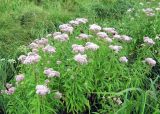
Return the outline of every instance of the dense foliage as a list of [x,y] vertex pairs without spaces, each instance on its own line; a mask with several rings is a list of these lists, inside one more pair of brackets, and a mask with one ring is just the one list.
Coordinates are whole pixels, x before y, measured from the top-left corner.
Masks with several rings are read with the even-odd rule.
[[160,86],[160,62],[159,38],[160,30],[160,3],[153,1],[114,0],[41,0],[2,0],[0,3],[0,54],[0,86],[1,91],[0,98],[0,111],[9,114],[33,114],[72,113],[85,114],[83,113],[107,114],[156,114],[160,114],[160,92],[159,94]]

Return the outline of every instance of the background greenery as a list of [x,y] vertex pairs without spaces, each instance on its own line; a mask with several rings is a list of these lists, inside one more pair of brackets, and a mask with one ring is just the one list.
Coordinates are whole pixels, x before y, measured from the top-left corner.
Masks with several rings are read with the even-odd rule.
[[[104,26],[109,27],[114,27],[122,34],[129,35],[134,38],[134,45],[132,45],[133,50],[132,50],[130,59],[134,60],[139,55],[140,57],[147,53],[143,50],[139,50],[139,46],[143,40],[143,36],[148,36],[152,38],[155,38],[157,34],[160,34],[160,13],[157,12],[155,17],[147,17],[142,11],[143,8],[153,7],[152,8],[158,7],[158,0],[154,1],[150,4],[146,2],[152,2],[149,0],[0,0],[0,58],[7,58],[0,62],[0,77],[1,79],[0,84],[2,85],[6,82],[10,81],[19,69],[16,65],[20,63],[8,63],[7,59],[14,58],[14,59],[26,50],[23,46],[29,44],[34,39],[43,37],[47,34],[58,30],[58,26],[69,21],[78,17],[84,17],[89,19],[90,23],[97,23]],[[143,77],[137,77],[139,72],[137,70],[133,75],[136,81],[137,81],[135,85],[141,88],[143,91],[136,93],[132,93],[132,97],[136,99],[130,99],[130,102],[127,98],[125,99],[129,101],[119,109],[119,111],[123,110],[126,106],[130,112],[137,111],[137,114],[147,112],[156,114],[160,113],[159,107],[160,103],[159,97],[160,97],[158,88],[159,84],[159,61],[156,67],[151,69],[150,73],[147,73],[147,78],[145,73]],[[156,44],[151,50],[157,50],[157,53],[150,53],[156,56],[155,59],[159,60],[159,44]],[[128,8],[133,8],[135,9],[132,13],[127,13]],[[136,69],[139,64],[138,63],[133,66]],[[0,102],[0,105],[3,107],[4,102]],[[108,108],[108,105],[105,105],[106,101],[103,108]],[[115,85],[112,87],[116,88],[120,85]],[[145,5],[139,5],[140,1]],[[3,99],[0,95],[0,101],[3,101]],[[147,106],[146,111],[144,108],[145,104]],[[104,110],[99,110],[102,114]],[[131,94],[129,91],[126,96]],[[138,109],[142,109],[139,113]]]

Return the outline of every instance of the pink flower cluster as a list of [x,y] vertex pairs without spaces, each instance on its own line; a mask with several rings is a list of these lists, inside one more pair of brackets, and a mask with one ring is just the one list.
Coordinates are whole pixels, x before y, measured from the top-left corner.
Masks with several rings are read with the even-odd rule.
[[85,49],[86,48],[81,45],[73,44],[72,47],[73,52],[78,53],[84,53]]
[[117,53],[122,49],[122,46],[115,45],[111,45],[108,47]]
[[86,24],[88,21],[88,19],[82,18],[76,18],[75,20],[72,20],[68,23],[71,24],[73,26],[78,26],[82,24]]
[[99,49],[99,46],[98,45],[91,42],[87,42],[85,46],[85,49],[88,50],[97,51],[95,50]]
[[146,63],[152,67],[156,65],[156,61],[154,59],[150,58],[146,58],[145,61]]
[[114,36],[113,34],[113,39],[121,40],[121,38],[122,40],[121,35],[115,34]]
[[128,59],[124,56],[122,57],[121,58],[120,56],[119,61],[123,63],[127,63],[128,61]]
[[120,41],[129,42],[127,43],[131,42],[132,38],[126,35],[121,35],[115,34],[117,35],[113,35],[113,39],[116,39]]
[[59,32],[55,32],[51,35],[54,37],[58,35],[61,35],[63,33]]
[[41,48],[47,45],[48,45],[48,39],[44,38],[40,38],[42,39],[37,39],[32,42],[29,46],[31,49],[36,49]]
[[20,82],[24,80],[25,77],[24,74],[20,74],[16,76],[16,82]]
[[29,52],[27,56],[23,55],[22,55],[17,59],[23,64],[34,64],[40,61],[41,57],[37,54],[33,52]]
[[108,37],[109,38],[105,38],[104,40],[110,43],[112,42],[112,39]]
[[82,33],[77,37],[75,38],[80,39],[88,39],[92,37],[92,35],[89,35]]
[[101,28],[102,29],[99,25],[95,24],[94,24],[90,25],[89,31],[90,30],[92,32],[96,33],[100,32]]
[[148,37],[145,37],[143,38],[144,42],[145,43],[149,45],[154,45],[155,43],[152,39]]
[[126,35],[122,35],[121,38],[122,41],[129,42],[133,39],[132,38]]
[[14,93],[16,89],[16,88],[12,86],[12,84],[7,83],[6,86],[6,90],[1,90],[1,93],[4,94],[10,95],[14,94]]
[[108,37],[108,35],[104,32],[98,32],[97,35],[98,37],[104,39]]
[[55,53],[56,52],[56,48],[48,44],[48,45],[43,48],[43,51],[46,52],[51,53]]
[[103,28],[103,32],[104,31],[113,35],[118,34],[116,30],[114,29],[116,28]]
[[59,34],[58,32],[58,34],[54,36],[54,38],[55,40],[63,42],[69,40],[69,38],[68,34],[62,33],[64,34]]
[[37,39],[32,42],[28,47],[33,50],[32,51],[32,52],[37,53],[38,53],[38,49],[41,48],[46,47],[44,46],[48,45],[48,39],[44,38],[40,38],[42,39]]
[[60,77],[60,73],[59,72],[52,69],[52,68],[48,68],[44,70],[44,74],[49,78],[56,77]]
[[70,24],[63,24],[59,26],[60,31],[66,33],[72,34],[74,29]]
[[81,64],[87,64],[88,60],[87,62],[87,55],[81,55],[80,53],[74,56],[74,60]]
[[37,85],[36,88],[36,94],[42,95],[43,96],[50,93],[50,90],[47,86],[43,85]]

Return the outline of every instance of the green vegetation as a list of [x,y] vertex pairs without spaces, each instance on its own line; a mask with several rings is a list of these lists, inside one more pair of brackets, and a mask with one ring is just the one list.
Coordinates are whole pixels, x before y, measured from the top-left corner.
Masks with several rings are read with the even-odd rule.
[[[0,94],[0,113],[3,112],[7,114],[51,114],[56,113],[60,114],[69,113],[86,114],[90,113],[99,114],[153,114],[160,114],[160,80],[160,50],[159,48],[160,44],[158,35],[160,34],[160,10],[155,10],[160,7],[158,0],[153,1],[139,0],[0,0],[0,67],[0,90],[6,90],[6,83],[12,83],[16,90],[14,94],[10,95],[4,94]],[[17,59],[22,54],[27,55],[27,53],[31,51],[27,46],[36,39],[45,37],[48,34],[60,31],[58,26],[80,17],[87,18],[89,23],[75,27],[73,34],[69,34],[69,41],[64,42],[60,42],[53,40],[53,37],[48,37],[49,44],[56,48],[56,53],[52,54],[47,54],[40,49],[39,50],[40,60],[37,64],[25,65],[20,63]],[[98,38],[97,35],[89,31],[89,26],[95,23],[104,28],[107,27],[113,27],[121,35],[129,35],[133,40],[129,43],[125,43],[121,41],[114,40],[111,44],[104,41]],[[77,40],[76,37],[82,32],[86,34],[90,34],[94,36],[87,41],[97,44],[100,48],[94,52],[88,50],[84,52],[87,56],[88,63],[83,65],[79,64],[73,59],[76,54],[72,52],[72,44],[86,45],[86,41],[82,40]],[[36,85],[44,85],[46,79],[48,79],[45,74],[44,73],[45,67],[53,69],[60,72],[60,77],[49,78],[50,82],[46,85],[50,89],[50,93],[44,96],[38,95],[36,93]],[[115,53],[108,47],[111,45],[121,45],[123,48],[119,53]],[[22,73],[26,77],[18,86],[16,83],[15,76]],[[152,38],[156,44],[153,45],[144,45],[144,38],[146,36]],[[156,62],[156,65],[150,66],[143,62],[147,57],[153,58]],[[153,16],[147,16],[147,12],[142,11],[147,8],[152,8],[155,15]],[[128,63],[120,63],[119,58],[125,55],[128,59]],[[57,91],[63,94],[60,99],[55,97]],[[59,60],[63,62],[59,65],[55,63]],[[109,34],[109,38],[114,36]],[[16,61],[11,60],[12,58]]]

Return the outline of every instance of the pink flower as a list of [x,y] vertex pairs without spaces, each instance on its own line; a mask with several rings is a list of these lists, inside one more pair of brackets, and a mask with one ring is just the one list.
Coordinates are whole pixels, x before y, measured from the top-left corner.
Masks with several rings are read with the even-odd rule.
[[72,20],[68,23],[71,24],[73,26],[78,26],[80,23],[76,20]]
[[60,31],[67,33],[68,33],[72,34],[73,32],[73,27],[69,24],[63,24],[59,26]]
[[34,53],[38,53],[38,49],[32,49],[33,54]]
[[83,18],[77,18],[74,20],[72,20],[68,23],[70,24],[74,27],[75,26],[79,26],[81,24],[85,24],[89,21],[87,19]]
[[18,59],[19,61],[23,62],[26,58],[28,56],[24,55],[20,55]]
[[133,39],[132,38],[128,36],[124,35],[122,35],[121,38],[122,41],[129,42]]
[[43,85],[37,85],[36,88],[36,94],[42,95],[43,96],[50,93],[50,90],[47,86]]
[[37,44],[33,42],[29,45],[30,50],[31,49],[35,49],[39,48],[38,44]]
[[89,50],[95,51],[100,48],[99,47],[98,45],[91,42],[87,42],[85,47],[88,51]]
[[148,37],[144,37],[143,39],[145,43],[147,43],[149,45],[154,45],[155,43],[152,39]]
[[85,49],[86,48],[81,45],[73,44],[72,46],[73,52],[78,53],[84,53]]
[[121,35],[115,34],[113,37],[113,39],[121,40],[122,39]]
[[55,32],[51,35],[54,37],[58,35],[61,35],[63,33],[59,32]]
[[8,90],[5,90],[5,93],[9,95],[12,95],[15,91],[16,88],[15,87],[12,87],[8,88]]
[[39,62],[41,57],[37,54],[32,52],[29,52],[25,59],[21,61],[23,64],[33,64]]
[[64,34],[56,35],[54,38],[54,39],[62,42],[66,41],[70,38],[69,37],[67,34],[63,33]]
[[75,38],[80,39],[88,39],[92,37],[92,35],[89,35],[82,33],[77,37]]
[[113,50],[117,53],[122,49],[122,46],[114,45],[110,45],[109,48]]
[[128,61],[128,59],[124,56],[122,57],[120,57],[119,61],[123,63],[127,63]]
[[105,32],[113,34],[113,35],[118,34],[116,30],[114,29],[116,28],[103,28],[103,32],[104,30]]
[[96,33],[100,31],[101,29],[101,27],[99,25],[94,24],[90,25],[90,26],[89,30]]
[[52,45],[48,45],[42,49],[44,50],[42,51],[50,53],[55,53],[56,52],[56,48],[51,46]]
[[145,61],[146,63],[153,67],[154,66],[156,65],[156,61],[151,58],[146,58]]
[[80,53],[74,56],[74,60],[81,64],[87,64],[88,60],[87,62],[87,55],[81,55]]
[[108,37],[108,35],[104,32],[98,32],[97,35],[98,37],[103,38],[103,39]]
[[25,77],[24,78],[24,74],[20,74],[16,76],[16,81],[19,82],[23,81]]
[[86,24],[88,21],[88,19],[84,18],[76,18],[75,22],[76,21],[78,21],[79,24]]
[[47,75],[48,78],[55,77],[60,77],[60,73],[58,71],[54,71],[52,68],[48,68],[44,70],[44,74]]
[[43,47],[47,45],[48,45],[48,39],[44,38],[39,39],[34,40],[33,44],[34,43],[36,43],[38,46],[38,48]]
[[112,39],[110,38],[105,38],[104,40],[110,43],[112,42]]

